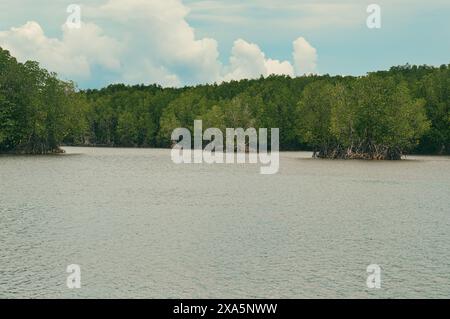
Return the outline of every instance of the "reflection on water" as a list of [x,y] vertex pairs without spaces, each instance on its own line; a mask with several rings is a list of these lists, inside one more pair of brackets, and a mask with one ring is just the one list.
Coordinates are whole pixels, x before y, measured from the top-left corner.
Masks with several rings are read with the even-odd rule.
[[[242,297],[331,298],[379,298],[420,297],[441,298],[450,296],[450,157],[413,157],[401,162],[333,161],[309,159],[310,153],[280,153],[280,172],[276,175],[259,175],[259,165],[176,165],[171,162],[169,150],[66,148],[67,155],[38,157],[0,156],[0,298],[132,297],[137,298],[238,298]],[[382,290],[369,290],[366,285],[366,266],[378,263],[382,268]],[[70,264],[81,265],[82,289],[69,290],[66,285],[66,267]]]

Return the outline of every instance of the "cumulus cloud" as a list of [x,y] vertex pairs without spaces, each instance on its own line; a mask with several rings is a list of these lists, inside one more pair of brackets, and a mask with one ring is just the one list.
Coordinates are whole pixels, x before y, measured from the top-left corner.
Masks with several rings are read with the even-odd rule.
[[61,39],[48,37],[37,22],[28,22],[23,26],[0,32],[0,45],[8,50],[21,61],[30,60],[39,61],[44,67],[65,77],[79,81],[88,78],[96,78],[101,73],[104,80],[110,83],[121,82],[132,84],[141,83],[156,83],[166,86],[179,86],[189,84],[208,83],[259,77],[273,74],[294,76],[294,75],[314,72],[316,68],[317,52],[304,38],[297,39],[294,43],[293,62],[268,58],[257,44],[238,39],[234,43],[228,63],[223,66],[219,59],[218,44],[216,40],[208,37],[199,38],[187,21],[189,10],[180,0],[104,0],[100,5],[87,5],[82,7],[82,28],[73,29],[63,26]]
[[8,31],[0,32],[0,46],[8,50],[21,61],[32,60],[36,60],[50,70],[69,77],[81,78],[85,78],[91,75],[91,66],[96,64],[110,70],[117,70],[121,67],[119,58],[120,46],[118,42],[111,38],[102,35],[102,30],[97,26],[93,24],[85,24],[79,29],[70,29],[63,26],[63,35],[61,40],[47,37],[38,22],[31,21],[17,28],[12,28]]
[[315,73],[317,66],[317,50],[302,37],[300,37],[294,41],[293,45],[294,49],[293,56],[294,64],[296,72],[299,75]]
[[115,27],[116,35],[126,40],[126,44],[129,49],[124,58],[127,62],[124,71],[125,77],[137,77],[130,73],[136,68],[136,63],[140,63],[149,70],[159,71],[155,73],[142,74],[141,81],[146,82],[161,82],[161,76],[166,79],[173,79],[167,84],[186,83],[201,83],[215,81],[220,75],[221,66],[218,60],[219,55],[217,41],[210,38],[197,39],[193,28],[187,23],[186,18],[189,12],[188,8],[179,0],[108,0],[104,5],[85,8],[87,15],[92,18],[105,19]]
[[240,39],[234,42],[230,59],[230,64],[225,69],[224,81],[257,78],[261,76],[268,76],[272,74],[279,75],[287,75],[292,77],[296,75],[300,75],[316,73],[317,65],[317,51],[304,37],[300,37],[293,42],[293,60],[294,66],[288,61],[281,61],[268,58],[261,50],[258,45]]
[[287,75],[293,77],[294,75],[294,68],[293,68],[291,63],[287,61],[283,61],[281,62],[278,60],[267,59],[265,64],[267,69],[267,74],[269,75],[273,74],[278,75]]
[[241,39],[235,41],[232,50],[232,54],[230,58],[230,65],[225,70],[227,71],[223,81],[246,79],[257,78],[261,76],[267,76],[273,74],[294,76],[294,70],[290,62],[286,61],[281,62],[277,60],[267,59],[265,55],[256,44],[249,43]]

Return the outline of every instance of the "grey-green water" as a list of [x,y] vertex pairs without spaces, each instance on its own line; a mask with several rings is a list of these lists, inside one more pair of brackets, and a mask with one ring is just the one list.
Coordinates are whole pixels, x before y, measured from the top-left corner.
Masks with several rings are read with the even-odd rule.
[[[59,156],[29,157],[0,156],[0,298],[19,298],[129,297],[138,298],[279,298],[387,298],[413,297],[450,298],[450,157],[415,157],[399,162],[335,161],[311,160],[309,153],[281,153],[280,173],[276,175],[259,175],[259,165],[176,165],[171,162],[169,150],[66,148],[67,154]],[[382,267],[382,289],[372,291],[366,287],[366,266],[376,263]],[[66,267],[70,264],[81,265],[81,289],[68,289],[66,285]]]

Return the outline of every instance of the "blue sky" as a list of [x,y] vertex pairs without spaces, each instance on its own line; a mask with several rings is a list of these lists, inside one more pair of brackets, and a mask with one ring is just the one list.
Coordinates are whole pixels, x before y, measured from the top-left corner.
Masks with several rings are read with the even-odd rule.
[[[437,65],[450,63],[450,0],[417,1],[413,0],[368,1],[352,0],[341,1],[333,0],[304,1],[300,0],[250,0],[246,1],[228,0],[195,1],[191,0],[68,0],[13,0],[3,0],[0,4],[0,45],[23,61],[30,59],[39,61],[41,65],[59,74],[62,78],[75,80],[81,88],[100,87],[113,83],[158,83],[169,87],[246,78],[253,78],[274,73],[295,76],[307,73],[358,75],[404,63]],[[382,24],[380,29],[369,29],[366,24],[367,6],[372,3],[380,4]],[[67,6],[73,3],[81,5],[81,29],[71,29],[64,25],[68,17]]]

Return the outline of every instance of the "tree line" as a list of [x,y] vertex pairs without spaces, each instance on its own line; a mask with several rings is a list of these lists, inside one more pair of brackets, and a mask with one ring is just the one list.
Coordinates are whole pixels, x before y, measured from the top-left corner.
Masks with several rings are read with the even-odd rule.
[[450,64],[437,67],[404,65],[359,77],[347,76],[313,75],[294,78],[280,76],[180,88],[163,88],[157,85],[133,85],[115,84],[99,90],[76,90],[74,83],[58,80],[57,76],[42,69],[34,62],[19,63],[4,50],[0,50],[0,152],[46,153],[58,151],[61,144],[74,145],[141,147],[171,147],[171,132],[178,127],[193,129],[194,120],[203,119],[203,127],[232,128],[280,128],[280,150],[312,150],[317,157],[338,158],[397,159],[406,153],[450,154]]

